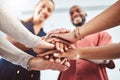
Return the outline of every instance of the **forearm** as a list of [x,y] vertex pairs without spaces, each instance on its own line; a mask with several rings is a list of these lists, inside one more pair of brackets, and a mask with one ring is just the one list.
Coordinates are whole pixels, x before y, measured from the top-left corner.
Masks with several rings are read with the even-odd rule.
[[120,58],[120,43],[115,43],[117,44],[104,45],[106,46],[91,47],[79,48],[77,50],[79,55],[80,55],[81,58],[90,59],[105,59],[103,60],[108,59],[115,59]]
[[32,48],[28,48],[14,39],[8,36],[7,38],[8,40],[9,41],[18,48],[24,51],[26,51]]
[[0,38],[0,56],[1,56],[7,60],[17,65],[21,65],[23,67],[27,69],[27,63],[29,59],[33,57],[33,56],[27,54],[14,46],[8,41],[4,38]]
[[109,63],[110,60],[101,60],[91,59],[87,59],[90,61],[96,64],[105,64]]
[[7,12],[7,9],[5,12],[5,10],[1,5],[0,7],[0,30],[13,37],[13,38],[17,40],[26,46],[32,48],[37,45],[40,41],[40,38],[34,35],[25,28],[19,21]]
[[120,15],[119,17],[120,13],[120,0],[118,1],[106,10],[97,16],[87,23],[85,24],[81,27],[79,27],[80,34],[81,38],[82,38],[90,34],[91,34],[104,30],[114,27],[118,25],[120,25]]

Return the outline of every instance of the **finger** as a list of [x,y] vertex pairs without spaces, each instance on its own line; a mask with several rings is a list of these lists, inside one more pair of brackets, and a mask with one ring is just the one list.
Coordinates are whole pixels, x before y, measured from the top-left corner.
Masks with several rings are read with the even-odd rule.
[[53,41],[53,38],[47,38],[46,41],[50,43],[51,42]]
[[50,62],[54,62],[54,59],[52,58],[49,59]]
[[47,56],[44,56],[44,58],[49,59],[50,58],[49,55],[45,55]]
[[64,51],[68,51],[69,49],[66,44],[65,46],[64,44]]
[[74,49],[76,48],[75,45],[71,44],[71,48]]
[[71,31],[67,29],[66,29],[64,29],[59,32],[61,33],[67,33]]
[[52,37],[50,38],[49,38],[45,41],[49,42],[53,42],[51,41],[57,42],[61,42],[62,43],[71,45],[71,43],[67,41],[57,37]]
[[45,55],[44,58],[46,60],[48,60],[50,58],[49,55]]
[[45,52],[41,54],[36,55],[38,56],[44,56],[49,54],[58,53],[58,51],[56,50],[52,50]]
[[61,62],[61,64],[65,63],[67,60],[67,58],[64,58]]
[[72,31],[68,29],[66,32],[68,33]]
[[68,57],[66,53],[60,53],[54,56],[59,57],[66,57],[67,56]]
[[[52,38],[47,40],[48,42],[52,42],[52,44],[56,44],[56,49],[59,50],[59,48],[61,52],[64,52],[64,48],[63,50],[64,45],[70,46],[68,47],[74,49],[75,48],[74,45],[68,42],[66,42],[62,40],[56,38]],[[66,49],[67,51],[67,46]],[[58,43],[59,41],[59,45]],[[54,42],[53,43],[53,41],[54,41]]]
[[58,29],[51,31],[52,34],[60,33],[60,30]]
[[71,49],[75,49],[76,48],[74,44],[68,44],[68,48]]
[[44,48],[47,49],[45,48],[49,49],[53,49],[55,46],[54,45],[47,42],[43,40],[41,40],[39,46],[38,44],[38,48]]
[[65,66],[70,67],[70,64],[67,60],[64,64]]
[[52,34],[59,33],[59,31],[55,30],[51,30],[53,31],[48,32],[47,37],[48,37]]
[[55,45],[56,50],[60,51],[60,49],[59,42],[56,42]]
[[65,42],[61,40],[56,38],[49,38],[45,41],[52,43],[53,44],[55,44],[55,42]]
[[[61,68],[60,67],[59,71],[64,71],[68,69],[68,67],[64,65],[61,66],[60,64]],[[57,70],[57,69],[56,68],[56,70]]]
[[51,62],[55,62],[55,60],[53,54],[49,54],[50,59],[48,60]]
[[59,43],[60,52],[64,52],[64,48],[63,50],[64,47],[64,44],[63,43]]
[[55,63],[60,63],[61,62],[60,58],[57,58],[55,61]]
[[55,39],[53,38],[47,38],[46,41],[53,44],[55,43]]

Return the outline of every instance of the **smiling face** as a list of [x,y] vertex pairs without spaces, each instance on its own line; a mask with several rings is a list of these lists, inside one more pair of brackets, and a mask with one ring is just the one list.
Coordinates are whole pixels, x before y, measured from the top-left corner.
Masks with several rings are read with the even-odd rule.
[[88,15],[78,6],[73,6],[70,10],[70,14],[71,20],[73,24],[73,25],[78,26],[80,26],[84,24],[86,15]]
[[34,12],[33,21],[36,23],[42,22],[51,16],[51,15],[54,10],[55,5],[54,4],[51,0],[43,0],[39,2],[36,6]]

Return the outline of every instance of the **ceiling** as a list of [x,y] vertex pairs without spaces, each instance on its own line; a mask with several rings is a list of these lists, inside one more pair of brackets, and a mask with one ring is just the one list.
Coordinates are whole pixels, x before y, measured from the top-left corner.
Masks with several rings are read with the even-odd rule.
[[[73,5],[78,5],[82,7],[86,10],[96,10],[105,8],[110,5],[117,1],[118,0],[54,0],[55,4],[55,12],[63,12],[67,10]],[[18,11],[18,10],[24,14],[28,14],[32,12],[35,4],[40,0],[0,0],[0,4],[4,5],[10,8]]]

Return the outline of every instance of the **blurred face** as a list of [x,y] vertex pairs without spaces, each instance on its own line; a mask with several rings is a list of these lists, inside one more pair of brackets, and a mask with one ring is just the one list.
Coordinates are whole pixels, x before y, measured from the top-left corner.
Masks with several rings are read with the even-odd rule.
[[54,5],[52,1],[48,0],[44,0],[40,2],[39,3],[35,8],[33,19],[34,22],[37,23],[42,22],[47,19],[47,18],[51,16],[51,15],[54,10]]
[[84,24],[85,20],[86,13],[84,13],[84,11],[77,6],[73,7],[70,9],[71,22],[72,20],[73,25],[78,26],[80,26]]

